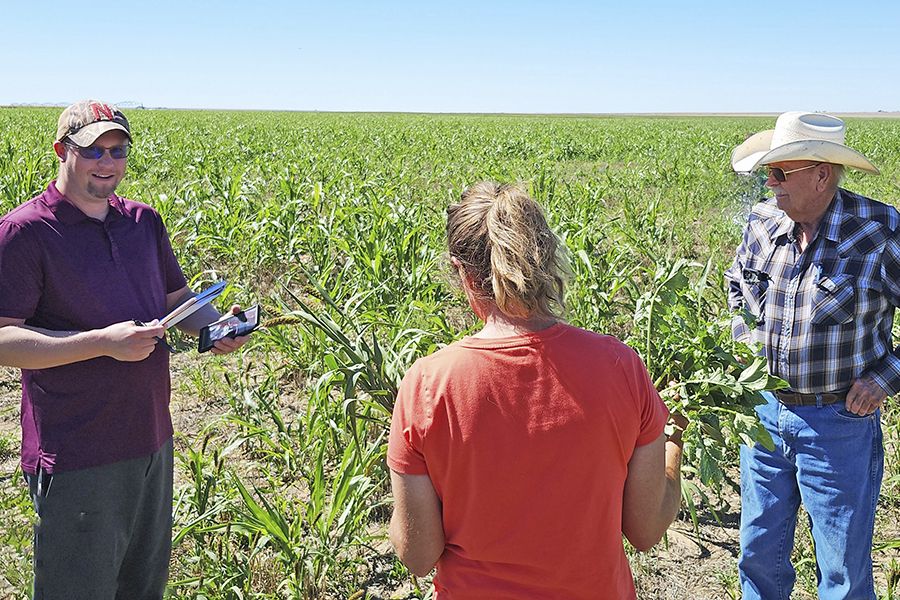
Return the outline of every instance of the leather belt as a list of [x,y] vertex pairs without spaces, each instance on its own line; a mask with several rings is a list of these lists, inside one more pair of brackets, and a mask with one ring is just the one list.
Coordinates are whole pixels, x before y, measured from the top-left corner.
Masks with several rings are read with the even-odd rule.
[[804,406],[811,405],[818,405],[820,398],[822,405],[826,405],[844,401],[847,395],[847,391],[835,393],[823,393],[819,394],[801,393],[783,390],[776,390],[775,395],[780,402],[786,405]]

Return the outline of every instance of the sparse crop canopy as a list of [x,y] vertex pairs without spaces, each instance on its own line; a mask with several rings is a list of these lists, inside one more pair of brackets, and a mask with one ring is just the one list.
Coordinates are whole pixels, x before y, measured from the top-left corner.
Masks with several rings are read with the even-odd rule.
[[[428,581],[413,581],[384,544],[385,524],[391,509],[384,456],[389,415],[400,378],[410,363],[472,330],[478,324],[445,275],[444,223],[446,207],[469,185],[485,179],[526,182],[570,252],[575,278],[566,296],[570,323],[627,340],[642,356],[669,406],[689,414],[685,497],[702,545],[708,542],[698,517],[708,506],[733,517],[737,508],[722,501],[735,482],[738,444],[767,441],[752,415],[759,389],[777,387],[751,349],[734,344],[727,329],[722,274],[731,261],[749,207],[767,192],[760,177],[737,177],[728,166],[731,148],[772,121],[767,118],[544,117],[159,111],[126,110],[135,140],[121,194],[156,207],[163,216],[179,260],[195,289],[222,278],[232,284],[218,305],[260,303],[268,320],[238,356],[199,361],[192,351],[173,355],[173,411],[179,434],[171,598],[294,598],[375,597],[425,597]],[[4,369],[0,397],[0,596],[24,596],[30,577],[30,503],[16,476],[18,372]],[[43,190],[57,169],[50,143],[59,109],[0,107],[0,211],[4,213]],[[900,119],[848,119],[848,141],[883,169],[880,178],[848,173],[847,188],[895,205],[900,204]],[[885,522],[896,524],[900,457],[896,408],[889,402],[884,416],[888,455]],[[700,571],[704,590],[723,588],[721,573]],[[875,538],[894,539],[897,528],[887,525]]]

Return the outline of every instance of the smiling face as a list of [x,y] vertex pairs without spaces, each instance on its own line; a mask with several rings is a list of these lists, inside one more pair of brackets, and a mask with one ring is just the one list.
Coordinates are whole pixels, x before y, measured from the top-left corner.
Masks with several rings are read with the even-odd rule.
[[[61,162],[56,186],[58,190],[87,215],[96,218],[103,219],[108,211],[108,198],[112,195],[123,178],[127,167],[127,158],[113,159],[108,151],[104,151],[99,159],[84,159],[76,150],[60,142],[55,142],[54,148]],[[128,143],[128,138],[122,131],[114,130],[102,134],[90,145],[106,149]]]

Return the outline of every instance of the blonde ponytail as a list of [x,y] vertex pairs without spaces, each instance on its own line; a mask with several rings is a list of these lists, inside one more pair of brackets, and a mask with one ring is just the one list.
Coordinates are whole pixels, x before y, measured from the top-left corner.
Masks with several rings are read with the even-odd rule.
[[529,197],[521,186],[483,182],[469,188],[462,195],[460,202],[448,208],[447,235],[450,254],[462,263],[468,276],[472,277],[482,298],[492,300],[505,315],[516,318],[560,318],[564,310],[564,287],[571,274],[563,247],[549,227],[539,204]]

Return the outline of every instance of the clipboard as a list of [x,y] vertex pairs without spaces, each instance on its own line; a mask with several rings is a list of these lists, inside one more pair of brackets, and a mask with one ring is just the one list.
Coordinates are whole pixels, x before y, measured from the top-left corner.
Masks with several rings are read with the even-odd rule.
[[190,298],[174,309],[161,320],[159,324],[167,329],[171,326],[177,324],[220,295],[227,285],[227,281],[220,281],[203,291],[199,294]]

